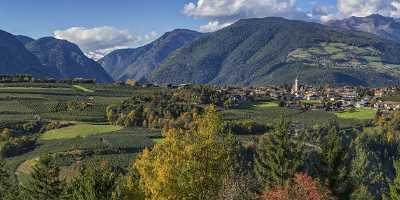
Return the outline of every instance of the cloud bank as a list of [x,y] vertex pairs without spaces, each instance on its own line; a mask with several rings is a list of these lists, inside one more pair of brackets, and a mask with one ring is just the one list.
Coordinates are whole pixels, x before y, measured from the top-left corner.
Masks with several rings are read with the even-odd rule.
[[283,17],[291,19],[297,19],[324,22],[334,19],[339,19],[353,16],[364,17],[373,14],[378,14],[393,17],[400,17],[400,0],[337,0],[336,5],[332,5],[328,4],[322,0],[318,1],[305,1],[312,9],[306,12],[295,6],[298,0],[197,0],[197,2],[192,2],[184,5],[183,12],[186,15],[196,19],[200,18],[208,20],[208,24],[200,26],[199,29],[204,32],[212,32],[227,26],[242,18],[264,17],[273,16]]
[[58,30],[54,31],[54,36],[55,38],[67,40],[76,44],[80,47],[85,54],[94,59],[98,59],[109,53],[114,50],[124,48],[134,47],[142,45],[149,42],[153,40],[157,37],[157,33],[153,32],[141,37],[133,35],[126,30],[122,30],[112,27],[106,26],[101,27],[96,27],[92,28],[82,27],[72,27],[65,30]]
[[373,14],[378,14],[386,16],[395,17],[400,17],[400,0],[337,0],[337,7],[340,17],[348,17],[353,16],[364,17]]
[[295,7],[296,0],[199,0],[195,3],[192,2],[184,5],[183,12],[186,15],[195,18],[204,18],[209,20],[209,23],[200,27],[200,30],[207,32],[214,31],[227,26],[242,18],[247,18],[271,16],[277,16],[295,19],[305,19],[309,18],[306,13]]

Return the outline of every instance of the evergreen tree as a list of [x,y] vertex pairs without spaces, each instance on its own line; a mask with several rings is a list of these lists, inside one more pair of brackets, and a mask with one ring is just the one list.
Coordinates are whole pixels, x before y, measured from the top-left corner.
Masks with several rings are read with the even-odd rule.
[[68,188],[68,193],[67,199],[74,200],[114,200],[119,198],[117,191],[119,175],[112,170],[110,166],[106,162],[102,162],[99,166],[94,163],[90,163],[84,167],[79,175],[73,179]]
[[352,190],[352,186],[350,176],[351,169],[347,166],[346,161],[346,152],[343,147],[341,139],[339,135],[339,127],[335,124],[330,126],[328,133],[327,140],[325,144],[322,149],[323,163],[325,170],[326,168],[325,176],[331,189],[334,194],[342,199],[348,199],[350,194]]
[[29,183],[23,187],[25,194],[32,200],[60,200],[63,192],[63,184],[60,178],[60,172],[59,168],[50,163],[50,158],[42,158],[36,166],[33,167],[33,171],[31,175]]
[[9,192],[9,191],[11,187],[10,182],[10,178],[9,174],[5,168],[5,162],[4,160],[0,158],[0,200],[6,199],[5,198]]
[[295,173],[302,162],[301,151],[303,144],[300,138],[295,138],[290,132],[289,123],[283,119],[282,119],[276,127],[273,133],[264,135],[259,141],[257,145],[254,167],[254,173],[259,182],[263,187],[280,186],[286,186],[288,181]]
[[390,185],[390,195],[392,199],[400,199],[400,161],[395,161],[394,165],[396,174],[395,178],[391,184]]

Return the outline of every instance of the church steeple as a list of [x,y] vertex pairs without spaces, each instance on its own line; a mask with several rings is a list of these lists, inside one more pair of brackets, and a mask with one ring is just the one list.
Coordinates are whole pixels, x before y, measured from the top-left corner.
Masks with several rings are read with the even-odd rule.
[[292,87],[292,89],[291,93],[294,95],[298,95],[299,91],[299,83],[298,78],[297,76]]

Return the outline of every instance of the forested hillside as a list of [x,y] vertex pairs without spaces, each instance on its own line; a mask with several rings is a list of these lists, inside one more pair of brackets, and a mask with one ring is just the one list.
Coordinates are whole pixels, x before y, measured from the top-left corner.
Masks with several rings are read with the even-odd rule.
[[297,75],[308,84],[321,85],[325,84],[342,85],[359,85],[370,86],[389,85],[398,83],[400,60],[400,45],[367,33],[356,32],[334,29],[320,24],[301,21],[296,21],[279,18],[265,18],[263,19],[250,19],[242,20],[222,30],[207,35],[178,50],[168,57],[151,75],[151,80],[157,83],[207,83],[216,84],[239,85],[279,84],[291,82]]

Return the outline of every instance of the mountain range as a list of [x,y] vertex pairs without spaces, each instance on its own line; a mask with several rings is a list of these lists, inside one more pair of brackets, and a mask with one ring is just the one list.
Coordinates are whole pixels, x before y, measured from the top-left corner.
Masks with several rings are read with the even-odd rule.
[[112,82],[113,80],[105,71],[100,64],[89,58],[85,56],[78,46],[65,40],[61,40],[50,37],[46,37],[36,40],[32,41],[25,44],[26,49],[36,56],[40,60],[41,64],[47,67],[58,71],[62,79],[69,78],[79,77],[82,78],[95,78],[99,82]]
[[203,33],[182,29],[177,29],[142,47],[116,50],[96,62],[86,57],[77,45],[64,40],[47,37],[36,40],[23,35],[14,35],[0,30],[0,74],[27,73],[42,77],[69,78],[77,77],[94,78],[100,82],[132,79],[143,82],[150,82],[160,84],[172,84],[191,83],[229,85],[254,85],[291,83],[296,76],[305,84],[320,85],[330,84],[335,85],[385,86],[400,84],[400,20],[378,15],[372,15],[364,18],[356,17],[332,21],[322,24],[272,17],[241,20],[228,27],[212,33]]
[[321,24],[270,17],[261,19],[245,19],[219,31],[203,36],[173,53],[151,74],[150,79],[154,82],[162,84],[167,83],[192,83],[232,85],[253,85],[290,83],[297,75],[304,83],[316,85],[330,84],[335,85],[353,85],[376,86],[397,84],[400,76],[400,44],[382,38],[372,34],[333,28]]
[[84,55],[77,45],[64,40],[61,40],[50,37],[43,38],[36,40],[26,36],[18,35],[16,36],[4,31],[0,31],[0,74],[5,74],[9,75],[16,74],[30,74],[36,77],[45,78],[55,78],[59,79],[66,78],[74,78],[78,77],[83,78],[91,78],[95,79],[99,82],[112,82],[113,80],[98,63],[90,59]]
[[202,34],[198,32],[184,29],[179,29],[172,31],[165,34],[161,37],[153,42],[145,46],[133,49],[122,49],[114,51],[98,61],[115,80],[124,80],[131,79],[145,81],[149,74],[174,51],[198,38]]
[[337,28],[355,31],[359,31],[371,33],[377,35],[386,39],[394,40],[395,41],[400,42],[400,19],[397,19],[376,14],[365,17],[352,17],[340,20],[336,20],[328,21],[326,25]]

